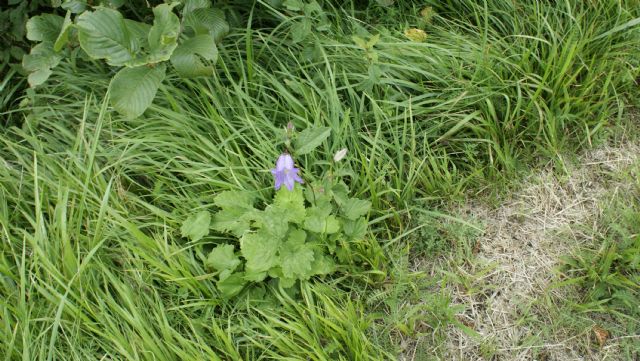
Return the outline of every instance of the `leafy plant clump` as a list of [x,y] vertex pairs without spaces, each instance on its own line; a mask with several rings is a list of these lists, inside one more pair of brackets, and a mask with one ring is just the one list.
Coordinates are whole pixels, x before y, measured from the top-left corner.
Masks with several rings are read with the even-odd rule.
[[96,60],[104,60],[108,65],[120,68],[112,80],[109,88],[112,106],[119,112],[131,118],[141,115],[151,104],[161,83],[166,76],[166,62],[170,61],[177,73],[184,78],[212,75],[214,70],[211,64],[215,63],[218,53],[216,45],[229,30],[223,10],[212,7],[210,1],[187,0],[181,8],[181,18],[174,11],[180,2],[156,5],[153,9],[154,20],[152,25],[125,18],[118,9],[123,3],[118,1],[102,1],[99,6],[92,8],[83,1],[65,1],[61,6],[67,10],[65,18],[55,14],[44,14],[32,17],[26,24],[28,39],[37,43],[23,59],[23,67],[29,72],[28,83],[33,87],[43,84],[63,58],[87,57]]

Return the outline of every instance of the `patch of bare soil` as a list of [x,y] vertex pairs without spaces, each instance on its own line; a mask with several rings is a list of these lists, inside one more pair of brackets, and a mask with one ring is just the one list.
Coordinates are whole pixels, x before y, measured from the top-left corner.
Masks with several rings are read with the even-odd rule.
[[598,219],[602,202],[613,192],[624,192],[625,185],[611,180],[606,174],[616,174],[638,161],[640,146],[632,143],[617,147],[605,147],[588,152],[569,171],[569,176],[557,177],[551,170],[543,170],[525,180],[526,186],[497,208],[491,208],[485,205],[470,203],[461,211],[486,224],[486,231],[480,239],[477,259],[472,261],[474,270],[459,270],[473,275],[479,265],[484,265],[489,271],[481,276],[479,282],[485,287],[483,291],[471,290],[460,285],[452,286],[455,303],[467,305],[467,311],[460,319],[479,333],[480,338],[474,338],[452,327],[448,336],[447,360],[619,360],[614,342],[596,352],[581,346],[590,335],[590,329],[578,335],[555,330],[549,334],[532,328],[525,318],[534,316],[543,324],[549,316],[536,310],[529,309],[534,300],[546,297],[563,297],[560,289],[552,289],[548,286],[557,279],[553,269],[558,265],[560,256],[569,254],[589,237],[583,226]]

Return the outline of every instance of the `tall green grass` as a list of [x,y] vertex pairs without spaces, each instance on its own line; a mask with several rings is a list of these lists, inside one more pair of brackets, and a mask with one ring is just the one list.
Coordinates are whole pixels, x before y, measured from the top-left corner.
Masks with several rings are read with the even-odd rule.
[[[425,305],[413,307],[409,318],[397,304],[368,302],[358,293],[378,289],[399,278],[389,274],[392,245],[421,228],[409,220],[434,200],[457,198],[517,174],[520,169],[596,141],[600,130],[624,115],[625,97],[633,93],[633,78],[637,76],[638,30],[632,23],[640,15],[634,1],[507,2],[507,1],[432,3],[438,15],[426,27],[428,42],[413,43],[402,35],[403,28],[420,25],[419,9],[403,4],[391,8],[325,5],[332,28],[298,44],[291,44],[290,27],[300,19],[258,4],[280,24],[272,28],[235,28],[222,44],[216,77],[187,82],[171,79],[163,85],[153,106],[141,119],[123,119],[109,108],[107,90],[109,70],[97,63],[80,62],[58,66],[49,83],[26,98],[28,108],[11,110],[12,118],[24,115],[22,126],[3,128],[0,138],[0,348],[3,359],[129,359],[133,360],[270,359],[364,360],[393,358],[382,349],[397,351],[376,330],[404,334],[423,317],[433,317],[438,330],[456,321],[445,296],[424,299]],[[210,207],[214,195],[226,189],[252,189],[265,201],[272,194],[269,169],[282,149],[282,128],[291,121],[298,130],[314,125],[331,126],[332,134],[317,152],[296,159],[308,180],[323,174],[334,151],[349,148],[343,176],[357,195],[373,201],[369,240],[353,250],[369,265],[363,269],[339,272],[335,278],[302,285],[295,293],[268,286],[257,288],[233,302],[221,300],[203,264],[206,251],[222,238],[214,234],[198,242],[187,242],[178,235],[181,222],[192,212]],[[380,33],[380,40],[368,51],[357,46],[351,36],[368,39]],[[389,315],[381,318],[372,309]]]

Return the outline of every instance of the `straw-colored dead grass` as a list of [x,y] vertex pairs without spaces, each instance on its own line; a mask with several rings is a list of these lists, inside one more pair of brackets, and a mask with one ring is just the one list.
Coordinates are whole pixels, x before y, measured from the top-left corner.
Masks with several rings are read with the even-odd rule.
[[446,352],[448,360],[477,360],[481,359],[502,360],[617,360],[615,342],[597,351],[579,346],[589,340],[591,330],[587,329],[581,335],[555,331],[551,334],[546,331],[532,329],[530,322],[525,322],[525,317],[535,317],[543,324],[550,316],[534,306],[534,301],[547,296],[562,297],[561,290],[548,288],[555,276],[553,270],[558,264],[559,256],[568,254],[582,242],[588,241],[590,236],[584,230],[585,225],[594,224],[600,215],[602,202],[613,192],[623,192],[626,186],[607,175],[620,173],[639,160],[640,145],[628,143],[618,147],[604,147],[588,152],[569,171],[567,177],[559,177],[549,170],[544,170],[526,179],[524,188],[497,208],[471,202],[461,211],[486,223],[486,231],[480,239],[477,258],[458,271],[474,278],[483,268],[491,270],[476,279],[472,291],[458,285],[451,286],[455,302],[467,306],[467,311],[460,319],[479,333],[479,338],[473,338],[451,327]]

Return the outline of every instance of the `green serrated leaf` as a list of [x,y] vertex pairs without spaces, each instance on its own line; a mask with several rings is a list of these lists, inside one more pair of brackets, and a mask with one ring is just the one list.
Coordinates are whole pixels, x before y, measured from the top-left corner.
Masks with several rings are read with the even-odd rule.
[[170,59],[172,64],[177,72],[183,77],[189,78],[203,76],[211,76],[214,72],[214,67],[205,65],[202,61],[201,58],[215,64],[217,59],[218,53],[214,38],[211,35],[205,34],[203,35],[197,35],[194,37],[186,40],[175,49]]
[[302,131],[298,136],[295,143],[296,153],[298,155],[303,155],[309,153],[322,144],[322,142],[328,138],[331,132],[331,129],[327,127],[319,127],[317,128],[308,128]]
[[285,188],[282,188],[276,192],[274,203],[274,206],[287,211],[289,221],[296,223],[302,223],[304,220],[306,212],[304,204],[304,199],[302,189],[301,187],[296,187],[291,191]]
[[263,230],[275,238],[280,239],[284,238],[289,228],[289,214],[287,210],[272,206],[268,206],[263,212],[260,212],[256,220],[256,225]]
[[197,241],[201,239],[209,233],[209,229],[211,218],[211,214],[207,211],[202,211],[198,213],[190,216],[184,221],[184,222],[181,228],[182,237],[187,237],[194,241]]
[[205,266],[212,268],[218,271],[228,270],[233,272],[241,262],[239,258],[235,255],[234,250],[234,245],[224,244],[215,247],[210,253],[206,261],[205,262]]
[[150,53],[148,59],[149,63],[155,63],[168,60],[177,46],[177,40],[180,33],[180,20],[172,10],[178,3],[171,4],[161,4],[153,8],[154,18],[154,22],[148,34],[148,41]]
[[343,223],[343,233],[350,239],[354,240],[358,240],[362,239],[366,236],[367,226],[367,221],[363,218],[359,218],[355,220],[345,220]]
[[214,215],[212,226],[214,230],[225,233],[231,233],[237,237],[241,237],[246,232],[250,229],[250,222],[253,218],[253,211],[240,208],[227,208],[221,210]]
[[311,265],[310,273],[313,275],[326,275],[335,272],[336,268],[335,262],[331,258],[326,256],[327,255],[319,254],[316,249],[314,255],[314,259]]
[[260,230],[254,233],[247,233],[240,239],[241,247],[241,252],[246,261],[246,266],[247,272],[256,273],[265,272],[278,264],[277,251],[281,242],[279,239],[262,230]]
[[216,43],[219,43],[222,39],[229,31],[229,26],[226,20],[224,13],[221,9],[213,8],[197,8],[187,14],[184,18],[184,26],[193,30],[196,35],[211,35],[214,39]]
[[371,202],[366,200],[362,200],[355,198],[349,198],[341,207],[341,211],[344,217],[350,220],[355,220],[360,217],[366,215],[369,211],[371,207]]
[[226,209],[253,209],[253,205],[255,200],[255,196],[251,193],[246,191],[225,191],[218,194],[214,199],[215,205],[221,208]]
[[216,283],[217,288],[221,293],[223,297],[228,298],[235,296],[241,292],[247,282],[245,278],[244,272],[232,273],[228,270],[226,270],[221,273],[219,280]]
[[313,275],[312,270],[312,264],[314,260],[314,252],[311,246],[306,244],[288,241],[284,245],[280,253],[280,265],[284,278],[301,279],[305,280],[310,278]]
[[145,44],[138,38],[133,35],[124,20],[120,12],[112,9],[104,8],[99,8],[94,11],[87,11],[81,14],[77,17],[78,39],[83,50],[91,57],[97,59],[105,59],[109,65],[116,66],[121,66],[135,60],[138,53]]
[[148,67],[144,66],[133,68],[123,68],[115,75],[110,84],[109,88],[112,106],[120,113],[130,118],[135,118],[141,115],[150,106],[154,99],[159,86],[165,76],[166,67],[163,63],[153,67]]
[[28,40],[35,41],[49,42],[51,43],[55,42],[59,34],[65,20],[60,16],[52,14],[44,14],[42,15],[34,16],[28,20],[26,26],[27,32],[26,36]]
[[307,216],[304,224],[304,228],[312,232],[317,233],[326,234],[330,234],[338,232],[340,228],[340,223],[335,216],[328,214],[325,207],[317,207],[312,207],[307,210]]

